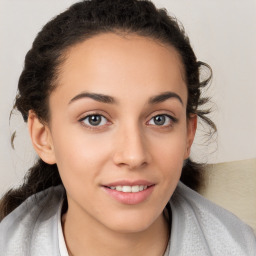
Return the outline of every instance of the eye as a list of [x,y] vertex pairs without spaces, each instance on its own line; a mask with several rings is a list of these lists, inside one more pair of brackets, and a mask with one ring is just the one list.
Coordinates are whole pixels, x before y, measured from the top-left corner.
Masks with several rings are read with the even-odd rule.
[[107,124],[108,120],[103,116],[102,115],[98,115],[94,114],[96,115],[89,115],[84,118],[80,119],[79,121],[84,123],[87,126],[102,126],[106,124]]
[[160,114],[162,115],[157,115],[150,119],[151,120],[147,123],[150,125],[163,126],[169,126],[173,123],[177,122],[177,121],[174,117],[164,114]]

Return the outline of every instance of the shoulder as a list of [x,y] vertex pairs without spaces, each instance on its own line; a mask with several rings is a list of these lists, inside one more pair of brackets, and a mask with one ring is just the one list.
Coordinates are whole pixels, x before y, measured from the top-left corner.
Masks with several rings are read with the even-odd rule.
[[15,255],[19,256],[20,255],[57,255],[52,253],[57,245],[57,228],[58,218],[57,213],[63,198],[64,190],[62,186],[58,186],[49,188],[28,198],[28,199],[2,220],[0,224],[0,251],[5,252],[4,256]]
[[170,201],[172,212],[172,228],[171,243],[177,245],[183,242],[184,244],[177,248],[177,246],[173,246],[173,250],[175,250],[172,255],[232,255],[243,256],[256,255],[256,239],[251,228],[238,219],[236,216],[206,199],[180,182]]

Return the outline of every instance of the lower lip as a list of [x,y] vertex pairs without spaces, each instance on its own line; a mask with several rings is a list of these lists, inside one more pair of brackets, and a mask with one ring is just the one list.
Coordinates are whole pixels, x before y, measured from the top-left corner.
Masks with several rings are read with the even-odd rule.
[[155,186],[153,185],[142,191],[133,193],[131,192],[123,192],[111,189],[107,187],[103,187],[103,188],[111,197],[124,204],[133,205],[141,203],[147,199],[151,194],[153,191]]

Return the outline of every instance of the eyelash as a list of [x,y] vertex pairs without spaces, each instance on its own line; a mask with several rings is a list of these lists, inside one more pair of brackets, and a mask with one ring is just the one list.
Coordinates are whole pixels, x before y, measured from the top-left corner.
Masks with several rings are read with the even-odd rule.
[[[110,122],[105,116],[101,114],[96,113],[94,114],[90,114],[80,119],[79,118],[79,122],[87,128],[92,129],[101,129],[108,125],[107,123],[111,123]],[[171,127],[176,123],[178,122],[178,119],[170,115],[166,114],[158,114],[154,116],[150,118],[150,119],[147,123],[147,125],[154,126],[161,128],[166,128]],[[165,117],[164,121],[166,121],[166,116],[169,120],[169,124],[165,125],[150,124],[150,121],[158,117]],[[85,121],[93,117],[100,117],[100,122],[103,120],[101,119],[105,120],[106,124],[105,124],[101,125],[93,125],[89,123],[90,121],[86,124]]]
[[104,121],[105,119],[106,123],[109,123],[108,119],[103,115],[102,114],[94,113],[95,114],[90,114],[80,119],[79,120],[80,123],[87,128],[92,129],[99,129],[104,128],[105,124],[103,125],[93,125],[89,123],[87,124],[84,122],[88,119],[94,117],[99,117],[102,119],[100,120],[101,122],[103,118]]
[[[166,114],[160,114],[153,116],[147,123],[147,124],[158,127],[165,128],[171,127],[176,123],[178,122],[178,119],[173,117],[173,116]],[[164,121],[166,121],[166,116],[169,120],[169,124],[164,125],[150,124],[150,121],[155,119],[156,118],[158,117],[165,117]]]

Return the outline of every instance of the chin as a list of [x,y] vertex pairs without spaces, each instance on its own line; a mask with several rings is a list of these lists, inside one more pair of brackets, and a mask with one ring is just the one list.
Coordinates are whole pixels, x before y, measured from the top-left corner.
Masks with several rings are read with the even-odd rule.
[[127,234],[128,233],[134,233],[143,232],[149,229],[154,226],[158,219],[161,219],[162,214],[158,215],[150,215],[147,213],[140,213],[142,214],[136,213],[128,213],[128,214],[116,216],[114,217],[110,220],[109,221],[106,226],[110,229],[116,232]]

